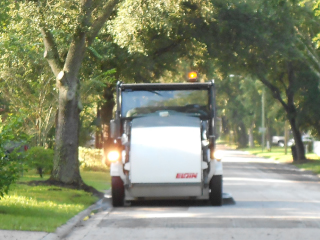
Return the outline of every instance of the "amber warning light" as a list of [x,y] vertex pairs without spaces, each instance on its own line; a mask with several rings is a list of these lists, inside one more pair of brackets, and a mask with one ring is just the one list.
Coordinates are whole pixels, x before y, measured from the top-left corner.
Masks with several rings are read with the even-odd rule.
[[189,72],[188,75],[188,79],[190,82],[194,82],[197,81],[198,74],[196,73],[198,72],[193,71],[191,72]]

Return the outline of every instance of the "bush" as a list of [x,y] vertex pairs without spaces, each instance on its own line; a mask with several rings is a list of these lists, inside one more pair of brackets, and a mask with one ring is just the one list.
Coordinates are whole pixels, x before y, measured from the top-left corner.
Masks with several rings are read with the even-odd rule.
[[102,150],[100,149],[93,149],[81,147],[79,147],[79,155],[80,169],[90,171],[105,171],[109,168],[104,164],[102,162]]
[[41,178],[43,173],[51,173],[53,168],[53,163],[54,151],[51,149],[46,149],[43,147],[38,146],[30,148],[26,153],[26,157],[25,158],[27,166],[34,169],[38,169],[37,170]]
[[19,178],[20,167],[18,162],[14,161],[11,161],[10,157],[6,156],[4,152],[1,147],[0,152],[0,199],[5,195],[3,194],[7,194],[9,189],[9,186]]
[[28,136],[22,132],[23,118],[9,116],[6,121],[6,124],[3,123],[0,117],[0,198],[1,198],[8,193],[10,185],[16,181],[19,177],[19,175],[21,168],[21,164],[20,164],[22,152],[20,152],[16,149],[9,154],[6,148],[7,142],[27,142]]

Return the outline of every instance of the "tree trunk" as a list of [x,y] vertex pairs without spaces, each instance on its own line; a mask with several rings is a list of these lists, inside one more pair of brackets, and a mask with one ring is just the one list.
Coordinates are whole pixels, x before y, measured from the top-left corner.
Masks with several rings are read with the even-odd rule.
[[[79,128],[79,114],[80,112],[78,106],[77,85],[78,79],[74,79],[70,81],[67,82],[74,82],[73,87],[69,86],[61,85],[59,89],[59,99],[58,124],[56,130],[56,145],[53,171],[50,179],[67,184],[74,184],[78,185],[83,183],[79,171],[78,150]],[[67,79],[67,76],[63,77]]]
[[98,107],[97,105],[96,123],[97,121],[96,125],[95,138],[95,148],[100,149],[102,148],[102,142],[103,130],[101,122],[101,109],[100,104]]
[[[79,95],[79,74],[81,66],[87,47],[92,44],[101,29],[109,19],[113,11],[120,0],[109,0],[105,3],[98,4],[99,1],[85,0],[80,2],[81,9],[74,28],[74,32],[71,40],[66,58],[62,61],[59,53],[57,44],[53,34],[45,22],[40,22],[40,30],[42,35],[45,48],[44,57],[48,62],[56,78],[59,91],[58,109],[58,125],[56,131],[56,144],[53,171],[50,180],[60,183],[77,185],[82,188],[85,187],[80,175],[78,156],[79,127],[80,123],[79,114],[82,108]],[[42,12],[40,14],[47,14]]]
[[238,147],[240,148],[244,148],[247,147],[248,139],[247,135],[247,131],[244,123],[241,121],[236,127]]
[[229,134],[230,130],[229,131],[228,121],[226,117],[224,116],[221,117],[222,133],[225,135]]
[[[110,120],[112,119],[113,115],[113,110],[115,105],[114,98],[114,88],[110,85],[105,88],[104,93],[104,99],[107,101],[102,105],[101,110],[101,118],[103,133],[103,148],[104,156],[106,156],[110,146],[112,145],[112,140],[109,136],[109,128]],[[106,159],[104,157],[103,162],[106,162]]]
[[[287,66],[288,85],[285,90],[287,98],[287,102],[282,98],[280,89],[267,80],[263,75],[259,75],[259,79],[264,84],[272,91],[273,97],[279,101],[285,110],[292,130],[295,142],[296,156],[293,161],[302,161],[306,159],[305,154],[304,146],[301,138],[301,134],[297,125],[296,124],[297,113],[294,101],[295,88],[294,88],[296,81],[300,81],[295,76],[293,63],[289,62],[288,61]],[[279,80],[284,86],[283,78],[281,78],[285,75],[281,75]]]
[[304,145],[302,141],[301,134],[297,126],[296,125],[296,119],[293,117],[289,118],[289,120],[291,127],[292,132],[294,137],[295,145],[296,154],[297,158],[292,160],[299,162],[306,159],[305,156],[305,152]]
[[286,92],[287,96],[287,106],[286,110],[288,119],[290,123],[294,138],[295,142],[296,156],[298,157],[293,161],[302,161],[306,159],[305,154],[304,146],[302,141],[301,134],[296,122],[297,114],[296,108],[294,104],[294,90],[293,86],[295,81],[299,81],[297,80],[294,74],[294,69],[293,65],[290,61],[288,64],[288,74],[289,86]]

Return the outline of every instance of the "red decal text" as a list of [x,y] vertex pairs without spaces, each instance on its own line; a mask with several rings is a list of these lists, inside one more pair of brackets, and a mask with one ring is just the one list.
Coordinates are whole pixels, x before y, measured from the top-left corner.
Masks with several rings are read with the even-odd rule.
[[197,173],[177,173],[176,177],[177,179],[188,178],[197,178]]

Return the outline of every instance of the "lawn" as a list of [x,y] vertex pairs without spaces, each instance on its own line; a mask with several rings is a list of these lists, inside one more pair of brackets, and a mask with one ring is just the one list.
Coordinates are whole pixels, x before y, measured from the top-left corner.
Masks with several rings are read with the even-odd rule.
[[[97,201],[99,199],[84,191],[68,189],[54,186],[30,186],[25,183],[34,180],[41,180],[34,172],[24,173],[24,176],[15,184],[10,187],[9,195],[0,200],[0,228],[3,229],[17,230],[40,231],[52,232],[56,230],[56,228],[65,223],[71,218]],[[97,190],[102,191],[110,188],[110,175],[106,172],[92,172],[82,171],[81,175],[85,183],[96,188]],[[44,180],[49,176],[44,176]]]
[[110,189],[111,185],[111,180],[109,171],[103,172],[84,171],[81,171],[81,174],[82,178],[87,185],[92,186],[98,190],[99,191]]
[[[290,147],[289,149],[288,147],[287,154],[285,154],[285,149],[280,147],[273,147],[272,146],[271,151],[267,151],[267,149],[262,150],[261,147],[257,147],[253,148],[245,148],[240,150],[246,151],[251,154],[261,157],[270,158],[275,160],[279,162],[289,163],[293,163],[293,160]],[[299,164],[294,164],[298,167],[303,169],[310,170],[318,174],[320,174],[320,157],[313,153],[309,153],[305,155],[309,161],[307,163]]]
[[318,174],[320,174],[320,161],[318,160],[316,161],[307,163],[299,164],[294,164],[298,167],[302,169],[309,170],[314,172]]
[[249,152],[249,153],[257,156],[260,157],[270,158],[276,160],[280,162],[292,162],[292,159],[291,150],[289,147],[287,150],[287,154],[285,153],[285,149],[280,147],[272,147],[270,151],[269,151],[266,149],[262,150],[262,149],[259,145],[258,147],[241,149],[242,150]]

